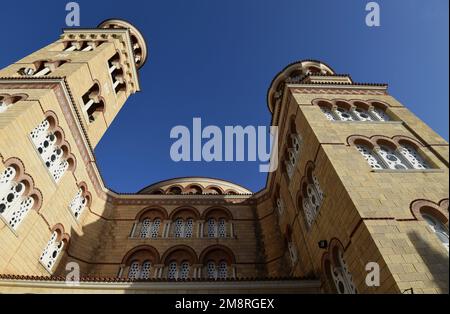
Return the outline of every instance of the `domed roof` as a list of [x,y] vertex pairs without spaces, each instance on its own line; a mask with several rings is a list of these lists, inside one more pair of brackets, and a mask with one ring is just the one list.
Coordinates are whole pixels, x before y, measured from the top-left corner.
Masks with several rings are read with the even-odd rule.
[[279,73],[275,77],[272,82],[268,91],[267,100],[269,109],[272,113],[274,112],[275,100],[277,93],[279,90],[287,80],[291,80],[291,83],[297,81],[307,75],[313,74],[330,75],[334,75],[333,69],[324,63],[320,61],[314,60],[302,60],[290,64],[286,67]]
[[242,194],[252,194],[252,192],[242,186],[223,180],[204,177],[186,177],[182,178],[176,178],[159,182],[151,185],[138,192],[138,194],[164,194],[175,195],[180,194],[189,195],[214,194],[212,195],[231,194],[235,195]]
[[148,56],[148,50],[146,42],[141,32],[133,25],[129,22],[121,19],[109,19],[99,24],[98,28],[106,28],[127,29],[130,31],[131,41],[133,46],[132,48],[135,55],[135,61],[137,68],[142,67],[146,61]]

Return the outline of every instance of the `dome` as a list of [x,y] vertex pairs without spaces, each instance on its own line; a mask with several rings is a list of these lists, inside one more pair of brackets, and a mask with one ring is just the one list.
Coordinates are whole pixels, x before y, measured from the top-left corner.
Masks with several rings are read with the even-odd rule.
[[271,84],[268,93],[267,100],[269,109],[273,114],[275,102],[277,95],[280,91],[284,84],[288,79],[292,83],[300,82],[300,81],[304,76],[317,74],[322,75],[333,75],[334,71],[327,65],[322,62],[314,60],[302,60],[289,65],[285,68],[277,75],[276,75]]
[[136,67],[139,68],[143,66],[148,56],[148,51],[146,42],[143,36],[139,30],[134,26],[130,23],[124,20],[118,19],[109,19],[99,24],[98,28],[128,29],[130,32],[130,34],[133,52],[134,52],[135,58]]
[[160,195],[164,194],[173,195],[200,195],[204,194],[219,195],[224,195],[229,194],[233,195],[246,194],[252,194],[252,192],[241,186],[224,180],[202,177],[187,177],[183,178],[178,178],[162,181],[151,185],[138,192],[138,194],[143,194]]

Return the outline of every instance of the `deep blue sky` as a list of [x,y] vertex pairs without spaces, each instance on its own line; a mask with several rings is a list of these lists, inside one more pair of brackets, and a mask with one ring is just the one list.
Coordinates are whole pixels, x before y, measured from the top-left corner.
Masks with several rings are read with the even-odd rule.
[[[77,1],[81,6],[81,27],[91,27],[108,18],[114,17],[127,19],[137,26],[146,37],[150,51],[150,58],[140,73],[142,92],[131,97],[96,149],[97,161],[107,186],[119,192],[134,192],[154,182],[174,177],[195,175],[223,178],[257,191],[265,185],[266,175],[258,173],[258,163],[173,163],[169,156],[171,128],[176,125],[191,125],[193,117],[201,117],[204,124],[225,125],[269,125],[270,117],[266,104],[266,92],[273,77],[288,64],[299,59],[319,59],[329,64],[338,73],[350,73],[356,82],[372,82],[389,83],[390,93],[399,100],[448,141],[449,83],[448,0],[414,0],[378,1],[381,7],[381,28],[368,28],[365,24],[365,0],[328,1],[210,0],[119,1],[115,0]],[[48,1],[3,1],[0,5],[2,15],[0,67],[5,66],[57,39],[65,22],[65,5],[68,1]]]

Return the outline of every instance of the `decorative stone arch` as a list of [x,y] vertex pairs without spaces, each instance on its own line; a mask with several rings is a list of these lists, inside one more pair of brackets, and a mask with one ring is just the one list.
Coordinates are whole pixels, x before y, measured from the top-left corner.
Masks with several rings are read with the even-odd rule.
[[43,196],[41,191],[35,187],[34,179],[30,175],[25,172],[25,167],[21,159],[14,157],[7,159],[4,163],[4,167],[7,168],[11,167],[14,168],[16,173],[14,178],[11,180],[18,182],[22,182],[25,186],[25,191],[22,197],[32,197],[35,204],[30,208],[38,213],[42,205],[43,200]]
[[82,191],[82,195],[86,200],[86,207],[90,208],[90,207],[92,203],[92,194],[89,192],[87,184],[83,181],[79,183],[78,182],[77,187]]
[[59,124],[59,120],[55,112],[50,110],[44,113],[44,120],[47,120],[49,123],[50,124],[49,131],[52,131],[56,129]]
[[238,195],[238,194],[235,190],[231,189],[229,189],[225,191],[224,194],[227,195]]
[[50,230],[52,234],[56,231],[57,235],[56,241],[59,242],[63,242],[64,244],[64,250],[67,250],[70,242],[70,235],[66,233],[65,234],[65,229],[63,225],[61,223],[57,223],[59,224],[54,225]]
[[226,261],[228,265],[231,265],[236,264],[236,260],[235,255],[231,249],[223,245],[221,245],[217,244],[217,245],[210,246],[203,250],[201,254],[200,253],[199,261],[201,264],[206,265],[208,261],[213,261],[217,264],[224,260]]
[[369,110],[371,108],[371,104],[366,101],[362,100],[349,100],[348,102],[353,106],[356,108],[360,108],[364,110]]
[[196,208],[188,206],[183,206],[175,209],[170,213],[169,218],[172,221],[178,218],[181,218],[185,220],[188,219],[198,220],[201,216],[199,212]]
[[184,190],[183,192],[186,194],[201,195],[204,193],[203,187],[201,185],[193,183],[193,184],[188,185]]
[[141,210],[136,216],[136,220],[140,222],[141,222],[146,219],[151,219],[152,221],[155,219],[167,220],[168,219],[168,215],[166,210],[162,207],[156,206],[151,206],[153,207],[148,207]]
[[352,135],[347,138],[347,143],[349,146],[364,145],[371,149],[375,149],[375,145],[376,145],[371,139],[363,135]]
[[343,99],[336,99],[332,100],[333,103],[336,107],[345,109],[350,111],[352,108],[352,104],[349,100]]
[[370,99],[370,100],[365,101],[367,102],[372,106],[376,108],[380,109],[384,111],[386,111],[390,106],[389,104],[383,101]]
[[166,189],[166,194],[173,195],[179,195],[183,194],[184,189],[181,185],[175,184],[176,185],[172,185]]
[[20,177],[24,172],[25,174],[25,168],[23,163],[21,159],[13,157],[8,159],[4,162],[5,169],[6,168],[12,167],[15,169],[16,173],[15,177],[12,179],[16,181],[20,181]]
[[410,206],[411,213],[416,220],[420,221],[424,220],[421,214],[428,214],[436,218],[448,227],[449,223],[448,199],[441,200],[438,204],[432,201],[423,199],[419,199],[412,202]]
[[330,253],[328,251],[324,253],[323,253],[321,261],[321,273],[323,274],[324,280],[322,280],[322,282],[326,288],[327,291],[331,293],[338,293],[338,292],[333,282],[333,277],[331,273],[332,266],[332,262],[330,257]]
[[171,262],[175,261],[179,264],[185,261],[189,262],[190,265],[193,265],[198,264],[198,258],[196,252],[190,247],[186,245],[178,245],[176,246],[171,248],[166,251],[163,255],[161,259],[161,262],[166,266],[168,266]]
[[412,146],[417,150],[418,150],[422,149],[424,145],[422,143],[415,139],[402,135],[399,135],[392,137],[392,140],[399,146],[403,144],[407,144]]
[[[219,195],[223,195],[224,193],[223,189],[220,187],[216,185],[209,185],[204,189],[205,193],[210,194]],[[213,191],[217,193],[211,193],[208,191]]]
[[212,206],[214,207],[210,207],[204,211],[201,217],[202,219],[206,220],[210,218],[213,218],[217,220],[220,219],[224,219],[227,221],[233,220],[233,216],[230,210],[222,206]]
[[126,253],[122,260],[122,266],[129,267],[131,263],[137,261],[142,265],[145,261],[150,261],[154,265],[159,264],[161,260],[159,253],[153,246],[147,245],[141,245],[132,249]]
[[372,142],[374,143],[375,147],[386,146],[392,149],[396,150],[398,147],[398,143],[395,142],[395,141],[388,137],[381,135],[375,135],[371,137]]
[[329,99],[321,98],[317,98],[312,100],[312,105],[316,105],[316,106],[328,108],[330,110],[332,110],[333,106],[333,101]]

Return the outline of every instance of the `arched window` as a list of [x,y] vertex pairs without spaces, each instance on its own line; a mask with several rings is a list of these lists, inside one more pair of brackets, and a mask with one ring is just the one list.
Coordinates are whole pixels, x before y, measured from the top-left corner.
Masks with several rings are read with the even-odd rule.
[[295,121],[292,119],[289,132],[289,139],[287,143],[287,146],[285,154],[286,157],[285,162],[286,170],[289,178],[292,178],[298,161],[300,158],[300,152],[302,144],[302,138],[297,132]]
[[213,218],[209,218],[208,221],[208,237],[213,238],[217,237],[217,227],[216,220]]
[[354,121],[356,120],[352,114],[351,111],[343,107],[338,106],[335,110],[335,113],[341,121]]
[[[5,169],[0,175],[0,215],[8,224],[12,229],[16,230],[24,218],[35,203],[35,199],[27,194],[27,188],[28,182],[22,181],[18,182],[14,180],[18,176],[16,169],[12,166]],[[28,191],[30,188],[28,185]]]
[[190,276],[190,270],[191,266],[189,262],[188,261],[184,261],[180,263],[177,262],[177,261],[173,261],[169,263],[167,277],[169,279],[173,279],[178,280],[176,279],[183,280],[188,279]]
[[78,191],[74,198],[71,202],[69,206],[72,212],[76,219],[79,219],[82,213],[86,207],[88,203],[88,199],[86,195],[86,191],[84,187],[83,187],[78,190]]
[[173,195],[178,195],[182,194],[182,189],[179,187],[175,186],[168,188],[168,194]]
[[426,213],[421,213],[422,218],[427,222],[430,228],[436,235],[448,251],[449,251],[449,232],[447,227],[437,218],[430,214]]
[[403,156],[409,163],[414,169],[429,169],[430,167],[428,164],[411,144],[410,144],[405,143],[400,145],[400,151]]
[[61,235],[57,232],[59,231],[54,231],[49,241],[40,258],[40,262],[47,268],[47,270],[51,271],[58,260],[60,254],[63,250],[64,246],[64,241],[57,239]]
[[[136,222],[133,226],[131,234],[132,237],[138,237],[142,239],[148,238],[157,239],[160,235],[160,231],[163,220],[167,220],[167,212],[162,208],[146,208],[140,212],[136,218]],[[161,236],[164,236],[164,231],[163,229]]]
[[210,279],[226,279],[233,276],[234,269],[232,265],[235,264],[235,260],[234,255],[231,250],[226,247],[219,245],[208,248],[204,250],[200,256],[201,263],[203,264],[203,277]]
[[177,238],[191,238],[193,234],[193,219],[189,218],[185,220],[182,218],[177,218],[175,221],[174,236]]
[[86,114],[88,122],[91,123],[95,122],[98,118],[104,112],[105,108],[104,102],[100,95],[100,88],[98,83],[95,83],[82,97],[83,106],[83,110]]
[[324,195],[320,186],[319,182],[311,168],[307,172],[307,176],[303,180],[302,186],[301,203],[305,215],[305,219],[308,227],[310,228],[315,220],[322,204],[323,203]]
[[394,149],[386,145],[382,145],[379,147],[378,154],[380,155],[384,162],[388,167],[388,168],[393,169],[401,170],[410,168],[403,158],[403,156]]
[[195,251],[192,250],[192,248],[182,245],[168,250],[163,257],[164,263],[166,267],[166,275],[168,279],[187,279],[191,277],[191,267],[197,263],[197,257]]
[[21,68],[18,73],[23,76],[31,76],[38,77],[45,76],[53,72],[64,64],[68,62],[67,60],[58,60],[54,61],[50,60],[40,60],[42,61],[38,61],[34,62],[32,66],[28,67]]
[[150,246],[146,245],[142,245],[135,248],[126,254],[122,261],[121,269],[119,275],[120,276],[133,280],[142,280],[149,279],[153,277],[154,269],[154,265],[159,264],[160,258],[157,250]]
[[369,110],[367,110],[361,107],[355,107],[353,111],[359,121],[372,121],[374,120],[369,112]]
[[209,238],[225,238],[232,234],[232,221],[231,223],[232,218],[231,214],[226,208],[217,207],[219,208],[210,208],[204,212],[203,217],[206,222],[206,227],[203,236],[207,236]]
[[297,252],[297,248],[292,238],[292,229],[290,225],[289,224],[286,226],[285,237],[285,243],[288,251],[292,266],[293,266],[296,264],[298,257]]
[[159,234],[159,230],[161,225],[161,219],[157,218],[156,217],[153,221],[149,218],[145,218],[141,223],[140,235],[139,235],[141,239],[148,238],[157,238]]
[[385,167],[384,166],[377,154],[370,148],[366,145],[362,144],[357,144],[359,145],[356,145],[357,150],[361,153],[366,160],[368,162],[372,169],[382,169]]
[[64,141],[60,132],[54,132],[51,130],[52,126],[48,118],[47,118],[31,132],[30,136],[41,158],[55,181],[58,182],[66,171],[69,169],[70,165],[67,156],[69,152],[67,147],[63,147],[57,144]]
[[332,250],[333,254],[333,260],[328,264],[330,268],[329,270],[336,289],[339,294],[353,294],[357,293],[357,289],[354,285],[352,277],[344,258],[343,252],[340,248],[336,247]]
[[279,197],[277,197],[276,200],[276,208],[278,212],[279,215],[282,216],[284,212],[284,205],[282,199]]
[[227,279],[228,277],[228,265],[226,261],[224,260],[220,261],[218,265],[214,260],[210,260],[206,265],[206,277],[209,279]]
[[327,119],[331,121],[360,121],[364,122],[377,121],[390,121],[389,115],[385,111],[388,106],[379,102],[367,101],[355,101],[333,100],[328,101],[322,100],[314,100],[313,103],[317,104]]
[[0,94],[0,114],[6,112],[7,109],[17,102],[23,100],[25,100],[28,96],[24,94],[17,94],[10,96],[12,95],[4,94]]
[[129,267],[128,278],[133,280],[137,280],[141,279],[145,280],[146,279],[150,279],[151,276],[152,264],[150,261],[144,261],[142,264],[138,261],[133,261]]

